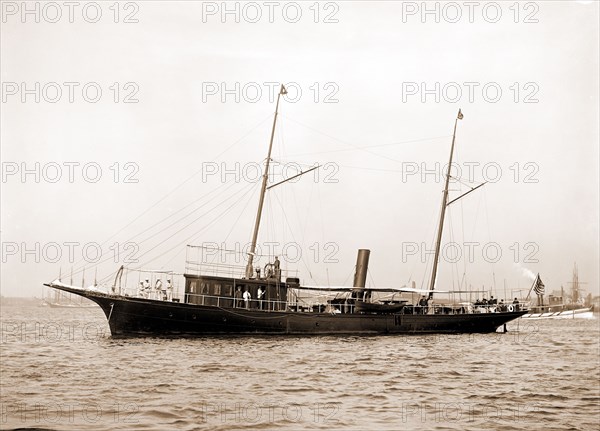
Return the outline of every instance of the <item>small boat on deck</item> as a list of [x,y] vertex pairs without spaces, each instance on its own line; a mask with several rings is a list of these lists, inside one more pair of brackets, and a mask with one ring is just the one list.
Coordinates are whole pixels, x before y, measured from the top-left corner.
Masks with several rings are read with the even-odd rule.
[[[446,175],[431,278],[427,289],[401,287],[381,288],[366,288],[366,281],[370,250],[362,249],[358,251],[353,287],[333,287],[303,286],[297,277],[284,276],[277,261],[269,263],[263,275],[253,265],[266,190],[286,181],[268,186],[269,168],[280,99],[286,92],[283,84],[278,95],[252,239],[246,266],[233,276],[214,275],[205,273],[191,262],[183,275],[185,288],[183,296],[167,300],[162,296],[149,297],[143,293],[131,294],[121,288],[122,266],[118,271],[112,286],[104,292],[67,285],[58,280],[45,285],[59,290],[83,296],[99,304],[105,313],[112,336],[202,336],[212,334],[295,334],[304,335],[327,334],[413,334],[436,333],[493,333],[508,322],[525,314],[526,310],[501,311],[476,313],[462,303],[437,305],[433,295],[448,293],[436,290],[436,279],[446,207],[484,184],[479,185],[449,202],[449,171]],[[334,294],[334,298],[318,304],[310,304],[303,298],[316,292]],[[393,299],[394,294],[418,294],[422,298],[419,304],[408,304],[406,299]],[[457,124],[463,117],[460,109],[455,120],[448,167],[452,165]],[[381,298],[387,293],[392,293],[392,299]]]

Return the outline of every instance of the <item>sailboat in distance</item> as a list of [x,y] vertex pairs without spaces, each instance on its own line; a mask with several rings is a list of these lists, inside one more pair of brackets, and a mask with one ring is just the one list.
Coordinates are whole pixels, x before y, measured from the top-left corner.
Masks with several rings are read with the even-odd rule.
[[[53,288],[54,296],[50,292],[42,293],[42,299],[41,306],[45,307],[56,308],[76,309],[81,308],[97,308],[98,304],[84,299],[84,297],[79,296],[78,300],[74,300],[71,294],[67,294]],[[71,273],[70,283],[71,287],[73,284],[73,278]],[[62,277],[59,274],[59,283]],[[82,285],[83,287],[83,280]]]
[[533,289],[537,296],[537,304],[530,307],[529,311],[521,317],[531,319],[594,319],[594,307],[591,303],[591,295],[586,298],[583,297],[581,284],[584,284],[579,281],[578,269],[576,264],[574,264],[571,286],[571,293],[566,296],[562,286],[560,296],[553,294],[547,295],[547,301],[544,301],[545,287],[538,275],[529,291],[530,295]]
[[[525,314],[527,310],[511,307],[510,311],[491,305],[475,308],[466,303],[435,302],[434,295],[453,293],[436,289],[436,280],[446,207],[479,187],[473,188],[452,201],[448,201],[449,169],[446,175],[431,278],[427,290],[410,287],[366,288],[366,281],[370,251],[362,248],[358,253],[353,287],[324,287],[303,285],[298,277],[284,276],[277,259],[266,266],[263,275],[253,267],[266,190],[280,184],[268,185],[269,166],[280,100],[286,90],[282,84],[278,94],[259,200],[247,265],[240,268],[237,274],[210,274],[203,272],[199,263],[186,260],[186,270],[184,274],[185,289],[183,297],[171,298],[169,294],[159,293],[143,283],[134,295],[124,294],[120,286],[124,267],[119,268],[111,289],[106,292],[67,285],[57,280],[45,285],[53,288],[83,296],[99,304],[105,313],[112,336],[201,336],[213,334],[289,334],[304,335],[327,334],[354,334],[491,333],[508,322]],[[406,293],[417,294],[421,297],[417,304],[403,299],[383,301],[378,297],[383,293],[399,294]],[[322,297],[324,293],[336,297],[321,302],[310,303],[303,300],[303,295],[317,294]],[[458,121],[464,117],[459,109],[454,125],[449,166],[452,162]]]

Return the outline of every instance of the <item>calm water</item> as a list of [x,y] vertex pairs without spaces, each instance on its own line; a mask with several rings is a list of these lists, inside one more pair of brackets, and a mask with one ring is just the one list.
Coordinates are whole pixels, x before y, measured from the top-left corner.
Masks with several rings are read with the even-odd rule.
[[510,334],[425,336],[331,337],[251,337],[188,339],[114,339],[109,336],[106,320],[100,309],[51,309],[31,306],[1,308],[1,429],[34,427],[60,430],[107,429],[137,430],[195,429],[454,429],[459,430],[584,429],[597,430],[600,422],[599,320],[522,321],[509,324]]

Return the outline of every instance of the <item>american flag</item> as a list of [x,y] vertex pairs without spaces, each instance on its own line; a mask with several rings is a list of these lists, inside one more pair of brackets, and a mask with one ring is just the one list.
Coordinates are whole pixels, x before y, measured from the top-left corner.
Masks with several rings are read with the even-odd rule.
[[543,295],[545,291],[545,286],[542,281],[539,274],[538,274],[535,282],[534,291],[535,291],[537,295]]

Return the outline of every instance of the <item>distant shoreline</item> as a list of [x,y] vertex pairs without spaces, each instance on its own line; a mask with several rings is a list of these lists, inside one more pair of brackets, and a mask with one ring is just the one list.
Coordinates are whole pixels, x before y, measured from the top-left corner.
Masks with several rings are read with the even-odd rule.
[[34,297],[18,297],[0,296],[0,306],[18,306],[22,305],[37,306],[41,306],[42,302],[42,298]]

